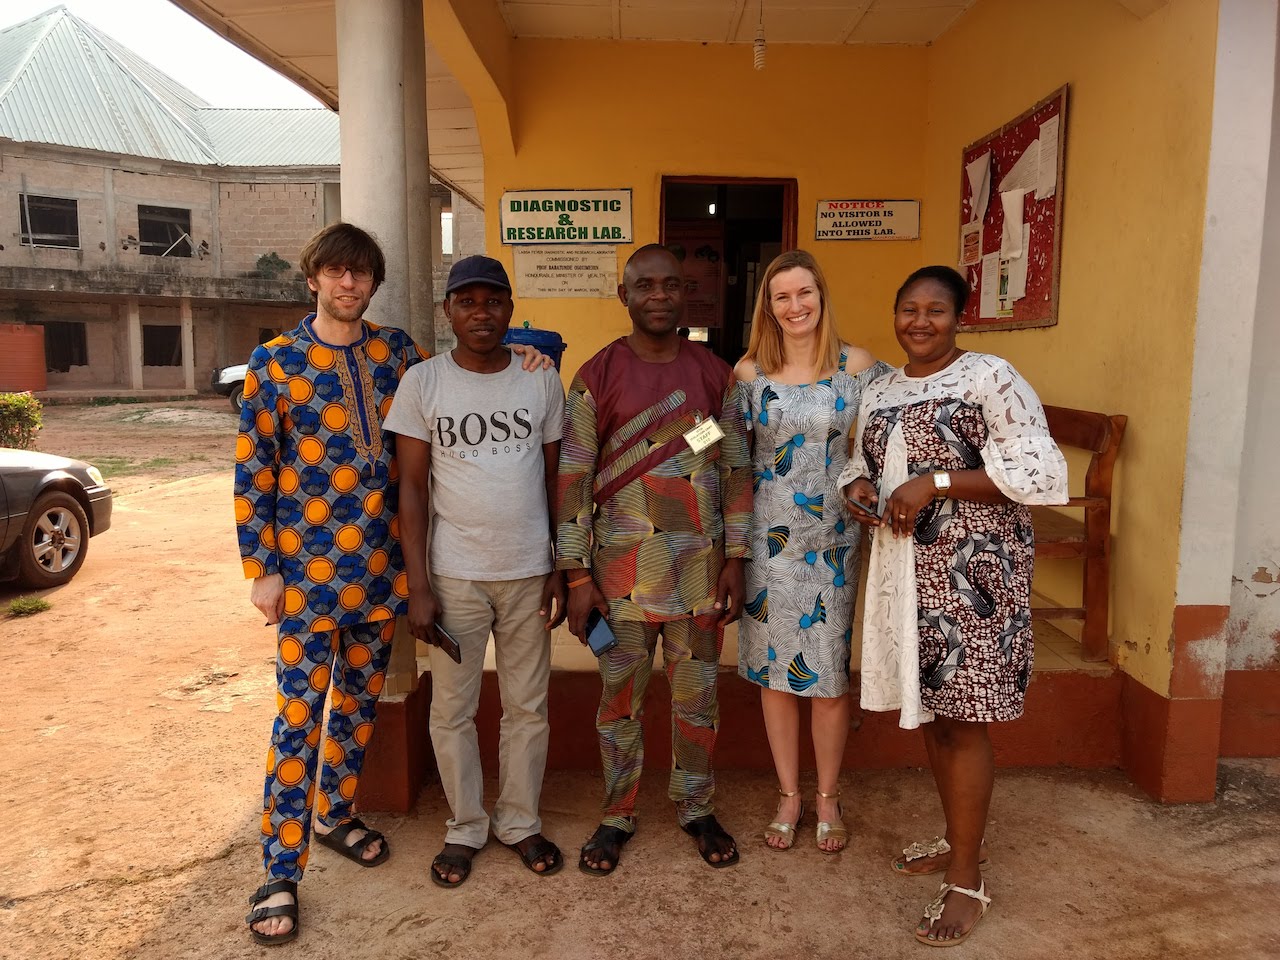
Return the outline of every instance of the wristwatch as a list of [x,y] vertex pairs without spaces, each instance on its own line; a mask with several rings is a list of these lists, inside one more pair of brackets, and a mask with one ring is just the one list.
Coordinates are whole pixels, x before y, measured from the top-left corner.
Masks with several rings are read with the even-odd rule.
[[946,471],[939,470],[932,474],[935,490],[935,497],[946,497],[951,486],[951,479],[950,474]]

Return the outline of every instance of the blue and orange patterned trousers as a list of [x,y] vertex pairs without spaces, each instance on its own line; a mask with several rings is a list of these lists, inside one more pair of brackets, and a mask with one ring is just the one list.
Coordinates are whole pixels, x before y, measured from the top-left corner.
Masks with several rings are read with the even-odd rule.
[[642,711],[658,634],[662,635],[664,661],[671,691],[672,737],[672,766],[668,795],[675,802],[680,825],[713,812],[712,798],[715,786],[711,760],[720,721],[716,683],[723,637],[717,614],[656,623],[617,619],[608,621],[619,644],[598,659],[603,688],[596,721],[606,790],[602,823],[632,833],[634,813],[643,761]]
[[317,816],[326,827],[337,826],[350,817],[366,747],[372,734],[377,700],[384,684],[395,619],[361,623],[320,633],[279,636],[277,664],[277,714],[268,755],[261,828],[264,863],[270,879],[300,880],[307,864],[323,706],[327,689],[332,688]]

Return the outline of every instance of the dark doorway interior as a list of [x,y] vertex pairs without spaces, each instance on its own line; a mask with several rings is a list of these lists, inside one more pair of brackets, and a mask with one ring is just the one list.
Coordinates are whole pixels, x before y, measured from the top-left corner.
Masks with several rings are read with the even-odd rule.
[[771,181],[664,177],[662,197],[662,241],[682,257],[686,276],[686,317],[691,339],[706,341],[708,347],[732,365],[745,353],[758,277],[775,255],[794,246],[796,225],[795,180]]

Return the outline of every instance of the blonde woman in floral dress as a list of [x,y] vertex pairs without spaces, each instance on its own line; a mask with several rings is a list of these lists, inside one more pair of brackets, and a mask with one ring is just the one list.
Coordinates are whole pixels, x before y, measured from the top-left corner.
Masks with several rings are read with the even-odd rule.
[[756,302],[749,350],[736,369],[752,430],[754,498],[751,559],[746,568],[746,608],[739,632],[739,674],[761,687],[761,704],[781,794],[775,818],[764,830],[765,842],[777,851],[791,847],[804,810],[799,790],[801,699],[809,700],[818,779],[816,846],[827,854],[841,851],[849,839],[839,802],[839,775],[849,724],[849,668],[852,610],[859,568],[860,528],[852,522],[835,482],[846,462],[851,428],[864,387],[890,369],[863,349],[840,342],[832,315],[825,278],[811,254],[797,250],[780,255],[766,269]]

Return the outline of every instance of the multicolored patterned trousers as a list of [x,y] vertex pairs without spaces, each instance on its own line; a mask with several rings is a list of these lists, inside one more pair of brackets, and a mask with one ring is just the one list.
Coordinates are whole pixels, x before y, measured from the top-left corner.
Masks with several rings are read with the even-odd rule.
[[599,738],[606,790],[602,823],[631,833],[643,759],[642,710],[658,635],[662,633],[664,661],[671,690],[672,738],[672,768],[668,795],[675,802],[680,825],[713,812],[712,798],[715,786],[711,760],[720,720],[716,684],[724,632],[716,625],[718,614],[656,623],[626,620],[609,620],[619,645],[598,658],[603,687],[596,723]]
[[329,632],[281,636],[277,648],[278,711],[268,755],[261,826],[264,865],[271,879],[301,880],[308,858],[321,718],[326,691],[333,686],[320,786],[318,817],[326,827],[337,826],[350,817],[365,750],[372,734],[377,700],[384,684],[395,619],[346,626]]

